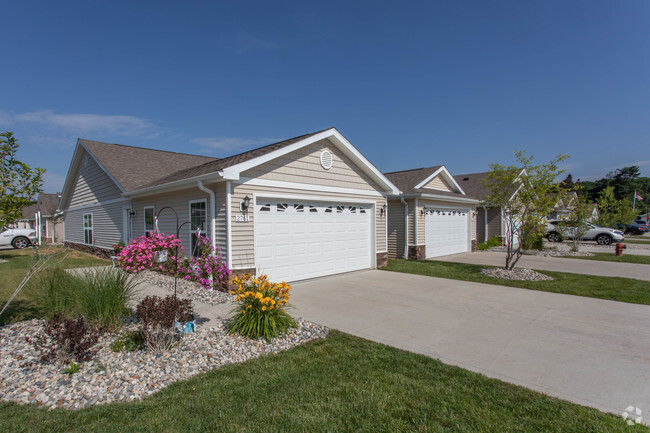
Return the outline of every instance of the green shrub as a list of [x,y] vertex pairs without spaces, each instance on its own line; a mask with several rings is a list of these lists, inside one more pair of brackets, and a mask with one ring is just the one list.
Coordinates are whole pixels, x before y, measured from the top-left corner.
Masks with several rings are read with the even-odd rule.
[[497,246],[501,246],[502,244],[500,237],[496,236],[489,238],[486,242],[477,244],[477,247],[479,250],[484,251]]
[[115,352],[120,352],[123,350],[130,352],[143,348],[144,341],[140,332],[138,331],[129,331],[122,335],[116,340],[111,344],[111,349]]
[[236,314],[229,324],[230,333],[236,333],[249,338],[263,338],[269,342],[281,333],[285,333],[288,329],[297,327],[296,323],[285,310],[289,299],[290,286],[285,283],[269,283],[266,274],[254,279],[250,274],[242,277],[237,277],[234,281],[238,288],[235,292],[239,304],[235,309]]
[[118,269],[104,268],[90,270],[78,275],[73,275],[57,267],[38,280],[38,287],[39,312],[46,318],[52,318],[57,313],[68,319],[82,314],[88,322],[95,328],[114,329],[121,325],[122,318],[129,314],[128,305],[133,298],[136,285],[131,275],[125,273]]
[[531,236],[521,247],[525,250],[541,250],[545,247],[544,246],[543,236],[539,235],[535,236]]

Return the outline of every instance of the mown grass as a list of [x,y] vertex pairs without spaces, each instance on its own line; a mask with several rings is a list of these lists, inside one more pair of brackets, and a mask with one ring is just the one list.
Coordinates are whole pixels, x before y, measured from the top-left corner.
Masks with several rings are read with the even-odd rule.
[[[24,276],[31,262],[32,252],[31,247],[21,250],[0,250],[0,258],[8,261],[0,264],[0,272],[2,276],[0,280],[0,304],[4,305]],[[5,324],[28,319],[38,317],[38,304],[36,295],[34,291],[36,281],[20,292],[0,318],[0,326]],[[94,256],[69,249],[69,254],[61,265],[65,268],[74,268],[105,265],[110,264],[110,261],[101,259]]]
[[613,253],[594,253],[593,252],[594,256],[582,256],[578,257],[574,256],[563,256],[566,258],[586,260],[606,261],[611,262],[629,263],[642,264],[650,264],[650,256],[624,254],[626,253],[624,252],[623,256],[617,256]]
[[385,270],[475,282],[500,285],[535,290],[589,297],[639,304],[650,304],[650,281],[613,277],[606,277],[546,271],[537,271],[543,274],[553,277],[553,281],[517,281],[494,278],[481,274],[479,270],[492,266],[436,261],[408,261],[396,259],[390,260]]
[[638,237],[637,239],[626,237],[624,243],[639,244],[650,245],[650,238],[646,237]]
[[140,402],[101,405],[78,411],[39,409],[33,406],[0,404],[0,431],[27,432],[288,432],[621,432],[648,431],[642,426],[628,427],[620,417],[570,403],[445,364],[430,358],[392,348],[335,331],[327,339],[312,342],[280,354],[266,356],[237,365],[229,365],[178,383]]

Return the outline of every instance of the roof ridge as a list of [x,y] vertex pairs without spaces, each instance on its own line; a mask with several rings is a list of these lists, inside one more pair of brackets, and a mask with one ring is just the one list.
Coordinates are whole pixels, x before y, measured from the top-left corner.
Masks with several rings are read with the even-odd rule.
[[385,172],[382,174],[389,174],[402,173],[406,172],[422,170],[427,169],[439,168],[445,165],[443,164],[439,165],[437,165],[426,167],[415,168],[411,169],[394,171],[390,172]]
[[79,141],[94,143],[110,145],[144,150],[151,151],[166,153],[171,153],[171,154],[188,156],[204,158],[211,158],[215,160],[223,159],[217,157],[186,153],[182,152],[178,152],[160,149],[156,149],[139,146],[127,145],[116,143],[111,143],[92,140],[82,138],[78,138]]

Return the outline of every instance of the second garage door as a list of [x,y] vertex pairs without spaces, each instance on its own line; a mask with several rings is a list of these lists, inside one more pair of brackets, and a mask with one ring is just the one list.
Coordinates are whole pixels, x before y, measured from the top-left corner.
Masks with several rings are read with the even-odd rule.
[[371,205],[329,202],[311,202],[291,200],[258,198],[255,207],[255,259],[258,272],[267,274],[274,281],[294,281],[362,269],[371,268],[371,219],[372,209]]
[[461,253],[469,251],[468,233],[469,231],[469,209],[426,208],[425,213],[425,233],[426,257],[431,258],[445,255]]

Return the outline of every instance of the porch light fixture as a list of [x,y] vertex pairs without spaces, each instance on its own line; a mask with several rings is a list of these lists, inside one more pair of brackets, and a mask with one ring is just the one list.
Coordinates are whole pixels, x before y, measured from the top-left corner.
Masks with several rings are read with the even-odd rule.
[[387,205],[388,204],[384,204],[380,209],[380,215],[382,215],[382,216],[386,213]]
[[240,204],[240,207],[241,211],[246,211],[248,208],[250,204],[250,198],[247,196],[245,196],[243,200]]

